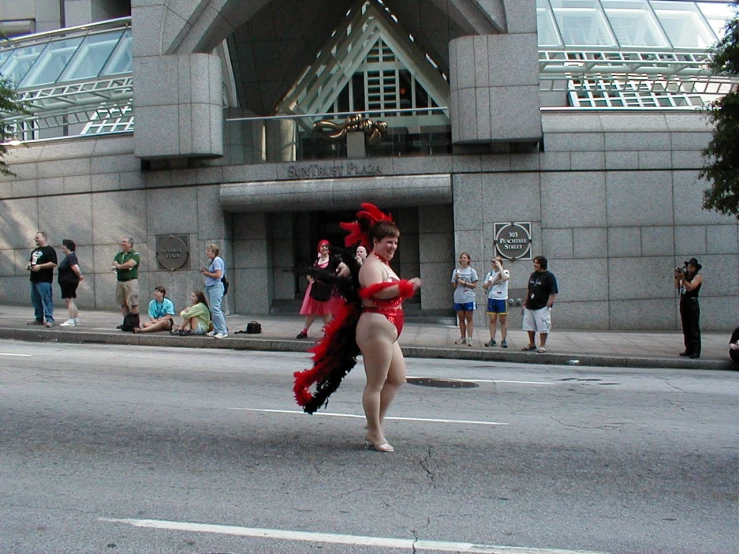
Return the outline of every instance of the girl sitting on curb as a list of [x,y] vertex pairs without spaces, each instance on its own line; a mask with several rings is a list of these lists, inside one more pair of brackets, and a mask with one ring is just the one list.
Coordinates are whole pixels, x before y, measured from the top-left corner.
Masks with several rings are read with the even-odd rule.
[[208,304],[203,291],[193,291],[190,296],[191,305],[181,312],[180,315],[184,321],[180,326],[173,326],[170,334],[178,334],[182,336],[191,334],[200,335],[204,335],[210,331],[213,327],[211,320],[211,316]]

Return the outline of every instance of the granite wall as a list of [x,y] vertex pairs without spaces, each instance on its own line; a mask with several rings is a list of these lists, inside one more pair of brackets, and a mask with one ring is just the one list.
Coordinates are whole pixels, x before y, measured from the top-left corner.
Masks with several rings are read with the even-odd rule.
[[[484,274],[494,253],[494,223],[526,220],[533,224],[533,253],[546,255],[562,289],[555,309],[555,326],[597,329],[674,329],[680,327],[671,270],[693,255],[703,263],[702,325],[705,330],[733,330],[739,308],[739,226],[736,219],[700,209],[704,182],[697,177],[702,161],[700,151],[711,136],[700,114],[601,114],[543,113],[543,152],[511,153],[376,160],[384,177],[412,175],[451,175],[450,203],[427,205],[420,196],[416,207],[408,206],[410,191],[403,195],[403,206],[380,205],[399,215],[403,223],[402,275],[420,275],[424,282],[420,308],[431,313],[451,309],[449,278],[460,252],[468,250],[479,273]],[[142,255],[141,290],[164,284],[179,307],[186,301],[190,290],[202,284],[197,268],[204,260],[204,246],[212,241],[224,246],[234,291],[229,297],[232,311],[250,314],[267,313],[273,301],[295,298],[293,277],[289,274],[300,238],[306,234],[302,215],[317,210],[317,199],[307,189],[305,198],[290,197],[304,208],[281,212],[248,211],[248,204],[235,213],[224,211],[220,194],[224,187],[272,187],[291,183],[286,164],[214,165],[200,168],[142,171],[130,136],[51,141],[13,149],[7,158],[18,177],[0,177],[0,303],[29,304],[28,276],[24,269],[37,228],[45,229],[56,247],[64,237],[76,240],[86,279],[80,290],[81,308],[114,308],[114,277],[108,267],[121,235],[133,236]],[[172,272],[158,270],[154,250],[157,235],[186,234],[194,257],[189,270]],[[512,296],[519,297],[532,267],[529,261],[510,262]],[[357,186],[369,190],[373,184],[397,187],[397,180],[356,177]],[[477,300],[484,307],[484,294],[480,289]],[[478,311],[479,324],[484,324],[484,312]]]

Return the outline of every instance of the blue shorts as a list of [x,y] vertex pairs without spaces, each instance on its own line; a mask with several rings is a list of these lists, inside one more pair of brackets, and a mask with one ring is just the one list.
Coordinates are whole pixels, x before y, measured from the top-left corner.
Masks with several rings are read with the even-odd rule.
[[474,311],[476,308],[476,303],[474,302],[468,302],[466,303],[454,303],[454,310],[457,312],[463,312]]
[[488,299],[487,312],[490,313],[496,313],[502,315],[507,315],[507,304],[506,300],[498,299]]

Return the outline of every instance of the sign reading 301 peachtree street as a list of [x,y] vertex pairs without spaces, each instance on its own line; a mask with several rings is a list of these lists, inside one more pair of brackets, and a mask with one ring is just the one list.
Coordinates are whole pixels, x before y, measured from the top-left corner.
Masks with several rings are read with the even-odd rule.
[[512,223],[495,223],[494,227],[496,251],[504,258],[512,260],[521,259],[531,259],[531,222],[514,222]]

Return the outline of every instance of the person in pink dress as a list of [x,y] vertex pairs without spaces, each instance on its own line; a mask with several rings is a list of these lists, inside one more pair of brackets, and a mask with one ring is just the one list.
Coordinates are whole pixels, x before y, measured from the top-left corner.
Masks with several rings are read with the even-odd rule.
[[[296,338],[301,339],[307,338],[309,329],[316,318],[320,317],[324,320],[324,325],[329,323],[336,308],[336,304],[341,301],[333,283],[328,283],[315,278],[309,274],[306,277],[309,283],[301,307],[300,314],[306,316],[304,327]],[[318,255],[313,265],[314,268],[319,269],[334,275],[338,275],[348,273],[348,269],[338,256],[331,255],[329,242],[324,239],[319,242],[317,251]]]

